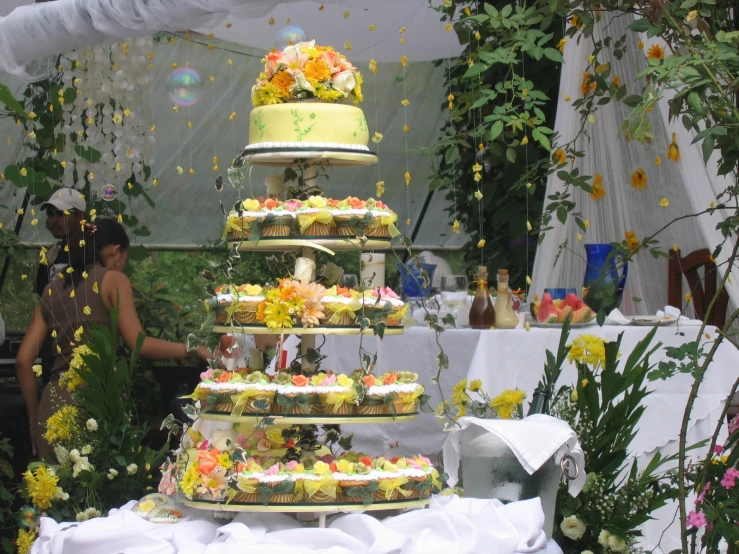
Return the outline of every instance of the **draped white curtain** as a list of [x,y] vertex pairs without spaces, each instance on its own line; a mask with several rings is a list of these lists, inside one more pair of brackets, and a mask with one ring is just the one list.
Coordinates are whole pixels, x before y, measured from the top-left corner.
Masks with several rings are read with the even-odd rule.
[[[732,181],[716,174],[716,155],[704,166],[700,142],[692,146],[693,133],[685,130],[680,121],[669,121],[668,97],[661,100],[651,117],[655,137],[650,144],[627,141],[619,129],[631,110],[624,103],[615,101],[599,108],[592,123],[586,123],[587,134],[578,138],[576,147],[587,154],[574,163],[584,175],[602,174],[607,196],[596,201],[579,188],[570,191],[578,209],[591,224],[581,243],[575,240],[580,231],[571,217],[564,226],[553,217],[552,227],[538,250],[534,266],[532,292],[541,295],[546,287],[582,287],[585,268],[585,243],[606,243],[624,240],[626,231],[632,231],[640,240],[656,231],[678,216],[705,210]],[[638,255],[630,265],[622,311],[633,314],[653,314],[667,304],[667,258],[655,259],[646,252]],[[576,136],[580,126],[580,117],[571,102],[581,96],[580,86],[593,45],[585,40],[570,40],[565,48],[555,129],[560,135],[560,144],[568,142]],[[626,32],[628,51],[621,60],[598,60],[612,63],[611,77],[618,75],[630,94],[639,94],[643,85],[634,78],[646,65],[646,52],[656,40],[626,30],[631,21],[629,17],[604,18],[596,30],[596,35],[618,37]],[[713,248],[722,242],[721,233],[715,229],[721,215],[715,214],[680,221],[674,224],[657,237],[663,250],[667,250],[677,243],[683,255],[702,248]],[[640,190],[631,187],[631,174],[642,167],[648,176],[648,189]],[[672,133],[676,133],[680,154],[679,164],[667,159]],[[565,189],[562,181],[553,173],[547,182],[547,197]],[[727,285],[732,305],[739,306],[739,278]],[[720,268],[732,249],[727,244],[717,261]],[[566,240],[569,248],[555,261],[559,248]],[[660,207],[663,198],[669,199],[669,208]],[[636,45],[641,38],[645,44],[643,53]],[[654,163],[657,156],[661,156],[661,166]]]

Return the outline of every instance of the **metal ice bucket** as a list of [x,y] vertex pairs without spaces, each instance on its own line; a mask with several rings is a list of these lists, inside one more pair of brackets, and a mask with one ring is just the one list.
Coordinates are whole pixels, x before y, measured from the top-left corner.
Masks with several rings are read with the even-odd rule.
[[504,503],[539,497],[545,514],[544,530],[548,538],[552,537],[555,507],[558,488],[562,477],[573,479],[577,477],[578,469],[573,458],[566,454],[560,467],[556,465],[553,457],[546,462],[532,475],[527,472],[507,445],[497,436],[475,425],[471,425],[463,430],[461,436],[461,474],[465,497],[488,499],[497,499]]

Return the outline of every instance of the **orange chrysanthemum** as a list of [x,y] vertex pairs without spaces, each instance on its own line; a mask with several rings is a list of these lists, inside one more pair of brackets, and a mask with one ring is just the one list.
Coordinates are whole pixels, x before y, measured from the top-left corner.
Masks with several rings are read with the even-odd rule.
[[596,172],[594,179],[592,187],[592,191],[590,194],[591,198],[595,200],[605,197],[607,193],[602,185],[603,176],[597,173]]
[[659,44],[653,44],[649,49],[647,53],[648,58],[660,60],[664,60],[664,48]]
[[639,242],[638,237],[637,239],[633,231],[627,231],[625,234],[626,242],[626,246],[631,250],[635,249],[638,246]]
[[329,80],[331,77],[331,71],[326,61],[321,59],[317,60],[311,60],[306,63],[303,71],[305,76],[311,84],[315,85],[316,83]]
[[288,72],[284,71],[280,71],[274,75],[271,81],[272,85],[277,89],[281,97],[285,98],[289,98],[291,93],[290,92],[291,87],[295,84],[295,80]]
[[587,72],[583,72],[583,80],[581,86],[581,92],[583,96],[584,96],[595,91],[597,87],[597,83],[593,80],[591,83],[591,75]]

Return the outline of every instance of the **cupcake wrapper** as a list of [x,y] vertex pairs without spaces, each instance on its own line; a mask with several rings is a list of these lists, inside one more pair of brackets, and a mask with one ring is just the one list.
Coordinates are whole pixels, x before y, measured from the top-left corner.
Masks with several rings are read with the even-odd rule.
[[291,230],[290,225],[284,224],[264,224],[263,226],[261,235],[268,237],[286,237],[291,235]]
[[[396,415],[407,414],[413,413],[418,411],[418,406],[419,402],[415,402],[411,408],[407,408],[407,404],[405,402],[397,401],[397,400],[392,402],[395,408]],[[385,413],[390,414],[392,413],[387,406],[385,406]]]
[[239,302],[233,314],[233,318],[235,322],[243,324],[252,324],[257,323],[256,313],[259,303],[247,302]]
[[384,402],[380,399],[373,399],[366,397],[363,401],[359,406],[355,406],[355,413],[362,415],[381,415],[386,413],[386,407]]
[[323,313],[325,314],[322,324],[328,326],[350,326],[355,324],[355,317],[347,313],[343,313],[338,323],[334,324],[329,322],[330,318],[333,316],[334,312],[327,310]]
[[216,322],[219,323],[226,323],[227,321],[227,315],[222,311],[218,311],[216,315]]
[[240,492],[235,496],[233,501],[238,503],[255,504],[259,502],[259,494],[255,492],[255,493]]
[[337,235],[342,236],[356,236],[357,234],[355,229],[353,225],[352,225],[347,222],[343,224],[336,220],[336,231]]
[[365,236],[372,237],[379,237],[390,238],[389,226],[384,225],[376,227],[368,227],[365,231]]
[[314,222],[303,232],[300,234],[308,236],[331,236],[336,234],[336,228],[335,226],[320,222]]
[[320,504],[333,503],[338,499],[338,494],[336,499],[321,491],[318,491],[312,496],[306,499],[308,503]]
[[[243,409],[243,413],[268,413],[272,411],[272,406],[275,394],[276,393],[271,393],[267,393],[258,395],[253,397],[248,400]],[[267,407],[264,409],[260,409],[255,406],[256,402],[260,400],[267,400]]]
[[234,408],[234,403],[229,401],[227,402],[219,402],[215,404],[213,410],[217,412],[222,412],[231,413]]
[[399,494],[396,490],[392,490],[391,495],[389,501],[386,496],[386,491],[378,490],[373,493],[373,497],[375,501],[382,502],[387,502],[397,500]]
[[333,415],[337,416],[342,415],[348,415],[352,414],[355,405],[350,403],[345,402],[339,406],[339,408],[334,412],[334,405],[330,404],[324,404],[322,399],[321,408],[324,414],[329,415]]

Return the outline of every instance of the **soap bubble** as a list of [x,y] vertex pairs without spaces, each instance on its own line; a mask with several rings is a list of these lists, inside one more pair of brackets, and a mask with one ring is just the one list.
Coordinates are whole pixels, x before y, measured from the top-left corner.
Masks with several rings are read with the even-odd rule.
[[300,27],[293,25],[287,25],[278,31],[274,41],[274,48],[278,50],[284,50],[287,46],[296,44],[307,40],[307,37],[305,33]]
[[220,193],[223,189],[223,178],[220,174],[216,179],[215,184],[215,190]]
[[167,87],[171,101],[177,105],[182,106],[193,106],[199,99],[201,91],[201,79],[199,73],[192,68],[177,68],[171,72],[167,80]]
[[111,184],[105,184],[101,189],[101,193],[103,200],[108,201],[112,201],[116,199],[118,194],[117,190],[115,186]]

